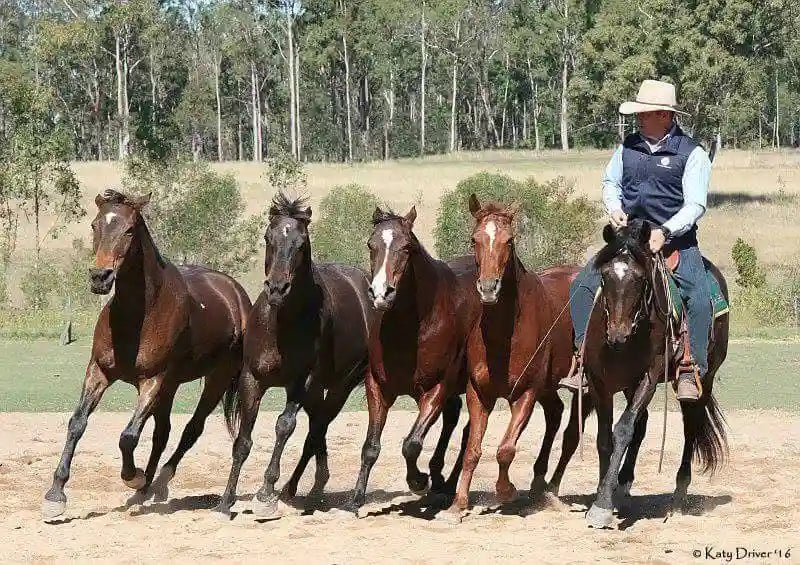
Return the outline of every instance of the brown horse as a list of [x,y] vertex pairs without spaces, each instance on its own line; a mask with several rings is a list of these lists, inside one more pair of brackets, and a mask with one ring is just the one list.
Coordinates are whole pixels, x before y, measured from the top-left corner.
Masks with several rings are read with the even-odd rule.
[[508,470],[515,456],[517,441],[527,425],[536,401],[541,403],[545,411],[546,429],[541,451],[535,464],[531,496],[538,495],[546,485],[544,478],[553,441],[560,424],[563,405],[557,394],[557,383],[569,370],[571,358],[571,321],[565,306],[570,284],[577,272],[574,268],[557,268],[543,276],[527,271],[517,256],[514,243],[514,222],[516,209],[492,202],[482,206],[474,194],[470,197],[469,208],[476,221],[472,236],[478,270],[477,290],[483,305],[479,321],[469,335],[467,346],[467,363],[469,378],[466,395],[470,419],[470,432],[457,492],[448,517],[457,520],[468,505],[468,493],[473,474],[481,455],[481,445],[490,413],[499,397],[507,399],[511,407],[511,419],[497,452],[499,474],[495,492],[502,503],[516,498],[517,490],[509,479]]
[[[85,430],[88,418],[109,386],[118,379],[133,385],[138,389],[138,399],[133,416],[121,435],[119,445],[122,455],[121,478],[127,486],[138,491],[131,503],[144,501],[169,436],[171,407],[178,385],[206,376],[204,386],[197,408],[185,429],[175,452],[162,469],[156,496],[166,498],[166,487],[182,457],[203,431],[204,423],[240,370],[242,359],[242,333],[251,304],[245,291],[231,277],[199,266],[175,266],[159,254],[141,214],[150,197],[133,198],[109,189],[94,200],[99,211],[92,224],[96,267],[90,270],[91,291],[98,294],[107,294],[115,287],[114,295],[102,310],[95,328],[92,350],[80,399],[69,424],[66,444],[51,487],[44,497],[43,514],[47,520],[63,514],[66,504],[64,490],[76,445]],[[135,466],[134,453],[142,430],[150,415],[155,419],[151,454],[145,472]]]
[[[647,408],[659,382],[663,382],[665,357],[669,361],[668,374],[673,375],[683,352],[679,347],[665,355],[665,334],[670,314],[663,276],[648,248],[651,228],[649,223],[635,220],[617,232],[607,225],[603,233],[607,245],[598,253],[594,261],[602,277],[602,291],[591,316],[585,340],[584,366],[590,386],[591,400],[598,414],[597,448],[600,460],[600,478],[596,500],[585,518],[591,527],[606,528],[613,524],[614,496],[626,496],[630,489],[637,452],[645,431]],[[681,464],[677,474],[672,510],[682,508],[691,479],[691,456],[697,455],[705,471],[712,471],[726,458],[727,446],[724,419],[712,392],[714,376],[727,355],[728,337],[728,315],[714,320],[708,360],[708,372],[702,380],[702,394],[698,402],[681,402],[684,425],[684,447]],[[629,403],[612,431],[613,395],[622,390]],[[716,277],[726,298],[728,294],[725,278],[709,261],[707,265]]]
[[447,482],[443,478],[444,455],[452,432],[457,425],[461,404],[459,395],[465,387],[464,354],[466,338],[477,314],[477,299],[474,295],[474,262],[468,257],[446,264],[431,257],[412,232],[417,210],[413,208],[403,217],[376,208],[373,218],[374,230],[368,242],[371,259],[372,282],[368,291],[374,307],[382,313],[371,329],[369,343],[369,370],[365,381],[369,415],[369,426],[362,452],[361,468],[350,509],[355,512],[364,504],[368,476],[380,452],[380,439],[389,409],[399,395],[411,395],[419,405],[419,414],[402,447],[407,466],[407,483],[414,493],[423,493],[429,488],[429,477],[418,469],[417,463],[427,431],[442,412],[443,431],[430,462],[431,486],[434,491],[452,490],[460,469],[460,455]]
[[302,406],[309,416],[309,430],[297,468],[283,489],[284,497],[291,498],[312,455],[316,457],[316,474],[311,496],[321,495],[328,478],[326,435],[329,424],[339,413],[352,390],[363,381],[367,362],[367,335],[369,319],[374,315],[366,299],[368,282],[364,272],[354,267],[332,264],[315,264],[312,260],[308,227],[312,213],[302,199],[291,201],[279,192],[273,201],[269,215],[269,226],[266,231],[265,278],[264,286],[248,318],[244,349],[244,365],[238,388],[227,393],[224,400],[229,430],[235,439],[230,477],[217,511],[228,514],[234,502],[241,468],[252,447],[251,435],[263,394],[269,387],[280,386],[286,389],[286,407],[275,423],[276,439],[270,462],[265,472],[263,485],[252,499],[252,510],[258,517],[276,516],[278,497],[274,487],[279,477],[281,456],[286,443],[296,426],[296,415]]

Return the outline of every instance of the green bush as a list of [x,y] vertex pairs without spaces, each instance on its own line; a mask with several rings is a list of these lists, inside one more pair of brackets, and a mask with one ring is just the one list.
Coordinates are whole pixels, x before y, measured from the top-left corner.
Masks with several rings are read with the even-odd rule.
[[759,266],[755,248],[738,237],[732,249],[732,256],[738,275],[736,282],[740,287],[747,288],[762,288],[766,283],[766,274],[763,269]]
[[100,304],[100,300],[98,296],[90,292],[88,275],[89,269],[92,265],[93,255],[92,250],[87,248],[82,239],[74,239],[72,243],[73,251],[60,275],[62,287],[60,293],[65,303],[69,300],[68,306],[73,310],[79,309],[96,310]]
[[355,183],[343,186],[335,186],[322,201],[316,219],[311,221],[312,251],[315,261],[326,262],[337,262],[369,268],[369,259],[366,244],[372,230],[372,215],[378,203],[377,198],[365,188]]
[[53,300],[57,296],[59,289],[59,271],[48,266],[34,264],[24,272],[20,284],[20,288],[27,306],[36,311],[40,311],[48,309],[53,305]]
[[522,208],[517,217],[516,235],[515,239],[517,252],[527,267],[535,270],[557,264],[582,262],[584,252],[595,232],[599,209],[584,197],[571,198],[575,187],[562,176],[544,183],[537,183],[532,177],[520,182],[504,175],[483,172],[463,180],[452,190],[442,195],[435,232],[435,245],[438,256],[445,260],[470,252],[470,235],[475,222],[468,209],[468,199],[471,193],[475,193],[481,202],[492,200],[508,204],[518,203]]
[[151,201],[144,211],[153,237],[159,249],[165,256],[178,263],[200,264],[232,274],[242,273],[248,269],[256,253],[265,222],[263,214],[244,218],[245,203],[233,174],[217,174],[207,164],[182,162],[164,164],[131,159],[122,183],[127,191],[138,194],[153,192]]
[[307,178],[305,172],[301,163],[288,154],[279,154],[268,159],[266,177],[273,190],[284,192],[284,194],[297,193],[304,191],[307,185]]

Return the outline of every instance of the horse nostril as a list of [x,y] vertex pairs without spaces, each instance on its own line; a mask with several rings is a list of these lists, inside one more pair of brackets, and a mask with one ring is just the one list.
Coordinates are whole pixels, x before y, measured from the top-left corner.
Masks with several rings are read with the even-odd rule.
[[290,287],[290,283],[286,281],[281,287],[279,291],[280,295],[286,295],[289,291]]
[[367,294],[370,300],[374,300],[375,298],[375,293],[371,285],[367,288]]
[[395,287],[391,286],[392,285],[387,285],[385,294],[385,298],[389,298],[395,291]]

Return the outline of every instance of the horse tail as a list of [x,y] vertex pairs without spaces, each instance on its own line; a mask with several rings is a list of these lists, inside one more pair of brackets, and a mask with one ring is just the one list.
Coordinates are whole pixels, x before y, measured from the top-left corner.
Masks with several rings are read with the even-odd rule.
[[232,439],[235,440],[238,434],[241,417],[241,396],[239,390],[239,386],[241,378],[241,371],[238,371],[232,379],[227,389],[224,394],[223,401],[223,410],[227,429]]
[[702,466],[702,472],[712,474],[726,462],[729,453],[726,429],[726,421],[712,392],[704,403],[702,399],[696,409],[699,411],[697,421],[698,428],[696,432],[695,443],[693,447],[693,453]]

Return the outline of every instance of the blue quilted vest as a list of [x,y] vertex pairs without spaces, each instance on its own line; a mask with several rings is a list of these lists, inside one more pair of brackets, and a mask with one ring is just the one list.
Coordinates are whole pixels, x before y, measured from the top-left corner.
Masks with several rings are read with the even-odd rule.
[[[653,154],[642,136],[638,133],[630,134],[623,143],[622,160],[623,164],[622,187],[622,204],[624,212],[632,217],[642,218],[658,225],[662,225],[682,208],[684,203],[682,178],[689,155],[698,145],[695,141],[684,133],[677,124],[673,124],[666,142]],[[689,232],[670,241],[670,247],[679,249],[697,245],[696,224]]]

